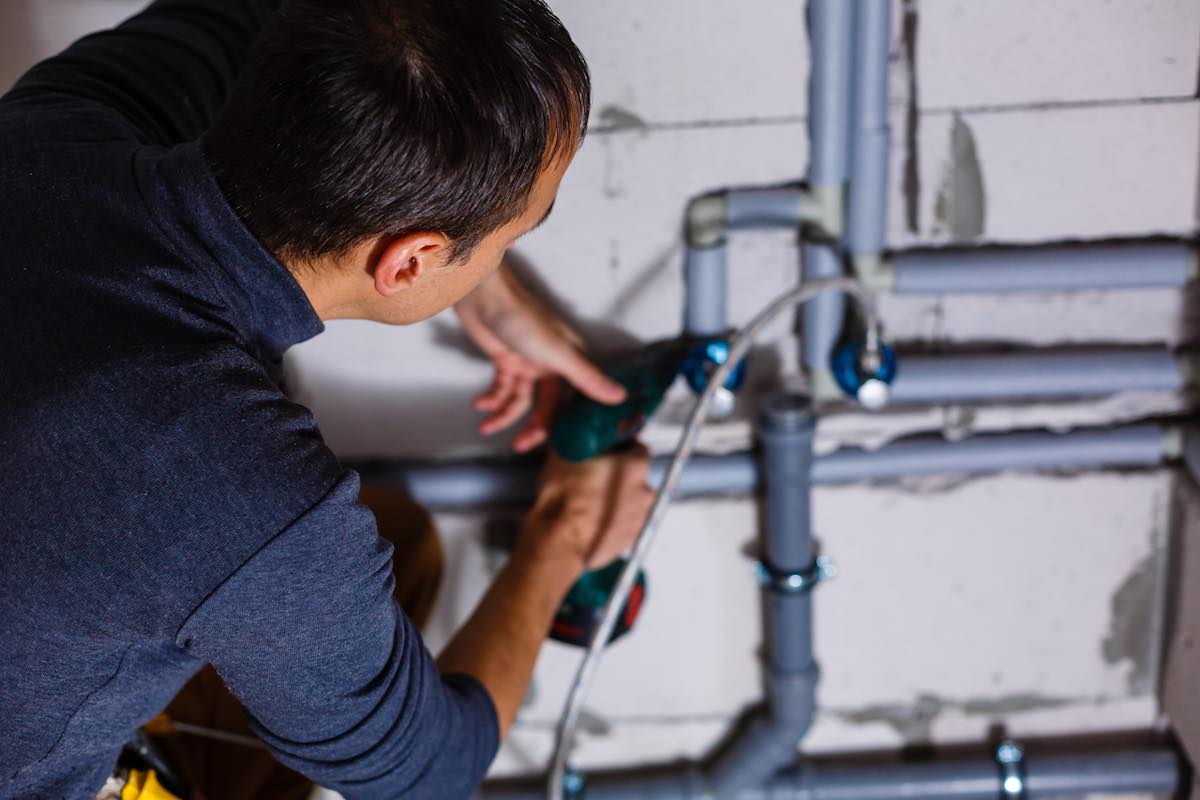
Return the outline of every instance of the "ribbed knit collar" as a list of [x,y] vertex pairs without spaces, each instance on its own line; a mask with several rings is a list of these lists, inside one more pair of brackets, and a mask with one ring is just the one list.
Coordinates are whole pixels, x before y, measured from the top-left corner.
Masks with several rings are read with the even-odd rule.
[[248,230],[224,195],[197,141],[139,158],[139,178],[159,223],[194,266],[209,274],[230,313],[230,320],[240,335],[266,359],[277,361],[288,347],[318,335],[325,327],[298,282],[285,267]]

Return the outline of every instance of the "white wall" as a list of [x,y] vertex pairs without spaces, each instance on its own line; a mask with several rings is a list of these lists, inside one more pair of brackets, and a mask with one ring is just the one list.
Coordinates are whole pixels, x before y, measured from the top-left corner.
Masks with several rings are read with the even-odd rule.
[[[891,746],[909,742],[980,739],[994,722],[1022,735],[1144,727],[1153,723],[1169,476],[1165,471],[1071,475],[1014,475],[819,489],[815,524],[827,552],[841,562],[842,577],[818,593],[818,650],[824,668],[820,717],[807,746],[814,750]],[[889,241],[895,247],[956,241],[1021,241],[1194,232],[1200,164],[1200,4],[1190,0],[916,0],[915,65],[906,56],[897,1],[893,56],[894,140]],[[800,0],[744,0],[738,3],[686,0],[554,0],[592,65],[596,88],[593,130],[565,183],[552,220],[519,248],[552,292],[603,341],[607,324],[649,339],[674,333],[680,316],[679,217],[688,196],[708,188],[800,178],[806,165],[806,48]],[[758,605],[746,551],[756,525],[749,500],[684,503],[674,510],[650,564],[651,596],[639,629],[605,661],[578,763],[622,764],[704,753],[740,709],[757,698]],[[300,396],[315,408],[330,444],[345,455],[453,454],[503,449],[474,435],[468,398],[486,384],[489,369],[463,350],[448,317],[408,330],[343,323],[293,353]],[[1043,346],[1071,342],[1165,342],[1180,338],[1181,299],[1172,291],[1005,298],[891,298],[882,307],[891,334],[931,346],[987,341]],[[1181,397],[1133,394],[1095,402],[831,417],[821,423],[821,447],[886,440],[906,431],[1095,424],[1181,408]],[[32,59],[140,4],[132,0],[7,0],[0,15],[0,85]],[[496,764],[497,773],[537,769],[542,764],[576,654],[551,643],[543,653],[530,702]],[[796,250],[787,235],[736,237],[731,312],[739,321],[796,278]],[[441,519],[452,566],[431,639],[435,645],[480,595],[492,565],[480,546],[480,518],[448,515]],[[938,201],[946,178],[965,170],[981,183],[984,214],[971,226],[953,222],[954,196]],[[748,424],[737,420],[713,436],[728,447],[749,441]],[[786,370],[795,347],[782,329],[775,332]],[[659,428],[650,439],[666,444],[672,431]],[[915,113],[915,137],[906,136],[910,107]]]

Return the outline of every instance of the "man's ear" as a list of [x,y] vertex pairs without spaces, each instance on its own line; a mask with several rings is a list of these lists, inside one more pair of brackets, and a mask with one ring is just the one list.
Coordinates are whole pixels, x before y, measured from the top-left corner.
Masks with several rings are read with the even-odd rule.
[[414,286],[432,269],[444,260],[450,242],[445,235],[437,232],[418,232],[381,241],[376,251],[372,267],[375,289],[381,296],[390,297],[404,289]]

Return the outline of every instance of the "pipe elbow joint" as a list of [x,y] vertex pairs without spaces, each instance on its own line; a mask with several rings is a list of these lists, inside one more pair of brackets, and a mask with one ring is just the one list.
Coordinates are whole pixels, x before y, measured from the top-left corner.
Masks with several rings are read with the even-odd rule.
[[897,280],[895,269],[890,262],[878,255],[856,255],[851,256],[851,263],[855,277],[869,290],[875,294],[891,294],[895,289]]
[[726,228],[727,194],[723,190],[694,197],[688,204],[685,214],[685,236],[688,246],[696,248],[709,248],[721,246],[725,243]]
[[817,238],[835,240],[840,238],[844,232],[845,220],[844,202],[845,194],[843,184],[816,184],[808,187],[804,195],[802,210],[802,219],[809,232]]
[[770,722],[776,737],[781,741],[788,741],[792,750],[808,732],[814,720],[816,711],[816,691],[820,678],[820,667],[814,661],[809,668],[801,672],[789,673],[768,669],[765,680]]

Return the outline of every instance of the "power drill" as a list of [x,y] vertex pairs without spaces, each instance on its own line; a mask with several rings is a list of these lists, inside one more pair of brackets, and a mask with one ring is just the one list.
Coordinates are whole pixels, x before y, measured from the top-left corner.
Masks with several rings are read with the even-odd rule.
[[[660,404],[665,394],[700,343],[693,339],[673,339],[654,343],[605,370],[606,375],[626,388],[627,398],[619,405],[604,405],[576,392],[558,412],[551,426],[549,437],[550,445],[557,455],[568,461],[580,462],[630,445]],[[552,624],[550,637],[565,643],[586,648],[599,624],[605,607],[626,562],[618,559],[603,568],[587,572],[571,588]],[[640,572],[608,643],[612,643],[629,631],[636,619],[646,595],[646,577]]]

